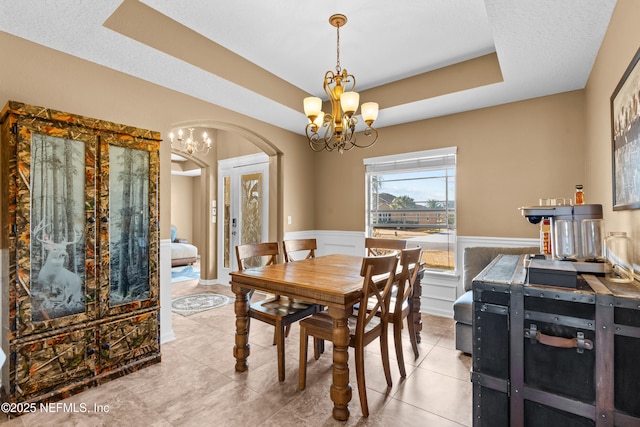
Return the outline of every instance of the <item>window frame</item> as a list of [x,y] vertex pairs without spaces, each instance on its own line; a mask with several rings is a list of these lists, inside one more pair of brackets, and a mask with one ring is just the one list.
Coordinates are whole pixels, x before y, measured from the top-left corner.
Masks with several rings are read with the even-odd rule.
[[432,268],[426,269],[432,273],[439,273],[449,275],[457,274],[458,247],[457,238],[457,147],[450,147],[369,158],[362,159],[365,167],[365,235],[371,237],[373,231],[371,210],[371,192],[370,183],[372,175],[380,175],[431,169],[437,169],[439,165],[443,170],[453,166],[455,172],[454,176],[454,192],[453,197],[449,198],[449,180],[447,176],[447,197],[445,202],[453,202],[453,211],[454,223],[445,227],[454,231],[453,248],[453,262],[452,269]]

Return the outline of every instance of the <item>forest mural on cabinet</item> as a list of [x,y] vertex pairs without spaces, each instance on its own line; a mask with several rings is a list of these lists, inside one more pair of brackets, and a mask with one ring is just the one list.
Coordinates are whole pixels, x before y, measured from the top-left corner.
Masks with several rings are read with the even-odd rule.
[[84,216],[85,144],[80,141],[33,133],[31,143],[32,147],[31,194],[31,253],[32,283],[31,288],[32,320],[37,322],[84,312],[85,308],[85,259]]
[[149,220],[149,151],[113,146],[109,148],[110,182],[109,202],[110,210],[109,226],[110,242],[109,246],[110,260],[110,305],[117,305],[149,298]]

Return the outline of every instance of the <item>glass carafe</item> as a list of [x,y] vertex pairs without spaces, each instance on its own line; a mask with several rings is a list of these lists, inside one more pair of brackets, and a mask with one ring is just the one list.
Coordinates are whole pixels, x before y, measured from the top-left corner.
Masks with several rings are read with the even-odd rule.
[[607,264],[605,272],[606,279],[620,283],[627,283],[634,281],[633,268],[633,249],[631,239],[627,236],[625,232],[610,232],[605,240],[606,262]]
[[576,260],[577,256],[577,252],[575,234],[575,221],[567,219],[556,219],[554,223],[553,231],[554,235],[553,248],[555,257],[561,260]]
[[600,262],[604,261],[603,251],[604,243],[603,219],[585,219],[581,221],[582,256],[586,262]]

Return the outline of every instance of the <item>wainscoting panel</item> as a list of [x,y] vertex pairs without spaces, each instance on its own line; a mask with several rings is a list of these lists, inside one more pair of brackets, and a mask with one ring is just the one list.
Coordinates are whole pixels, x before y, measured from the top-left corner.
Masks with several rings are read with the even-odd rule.
[[285,240],[296,239],[315,238],[317,242],[318,248],[315,255],[320,256],[330,254],[364,255],[365,251],[364,244],[365,237],[364,232],[315,230],[316,231],[302,231],[285,233]]
[[[462,259],[465,247],[523,247],[539,245],[539,238],[511,238],[464,236],[457,236],[456,271],[449,273],[436,273],[426,272],[421,283],[422,292],[421,303],[421,312],[448,317],[453,317],[453,302],[463,293],[462,274]],[[364,244],[365,236],[364,232],[325,230],[310,230],[285,233],[285,239],[316,238],[318,245],[317,256],[335,253],[354,255],[361,255],[365,253]]]
[[171,307],[171,239],[161,239],[160,242],[160,343],[162,344],[174,340],[175,336],[172,326]]

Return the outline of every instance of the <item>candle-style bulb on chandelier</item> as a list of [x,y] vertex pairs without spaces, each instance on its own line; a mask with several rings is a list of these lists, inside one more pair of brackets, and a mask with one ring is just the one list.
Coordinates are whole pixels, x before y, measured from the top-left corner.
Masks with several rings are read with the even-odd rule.
[[367,125],[362,134],[368,138],[364,143],[357,143],[355,129],[358,120],[355,114],[358,108],[359,100],[359,94],[354,91],[356,82],[355,77],[340,67],[340,28],[346,24],[347,20],[346,16],[341,14],[334,14],[328,20],[337,30],[337,63],[335,71],[327,71],[324,78],[323,86],[331,105],[331,113],[325,114],[322,110],[322,99],[317,97],[308,97],[304,99],[304,111],[309,120],[305,130],[311,148],[315,151],[332,151],[337,149],[341,154],[356,147],[365,148],[372,146],[378,139],[378,131],[371,126],[377,118],[378,112],[378,104],[374,102],[363,103],[361,107],[362,118]]
[[196,140],[193,136],[194,128],[188,128],[189,133],[189,137],[185,139],[183,130],[179,128],[177,138],[174,139],[174,135],[172,131],[169,135],[172,148],[181,151],[186,152],[191,155],[195,153],[205,155],[209,152],[212,142],[206,132],[203,132],[201,140]]

